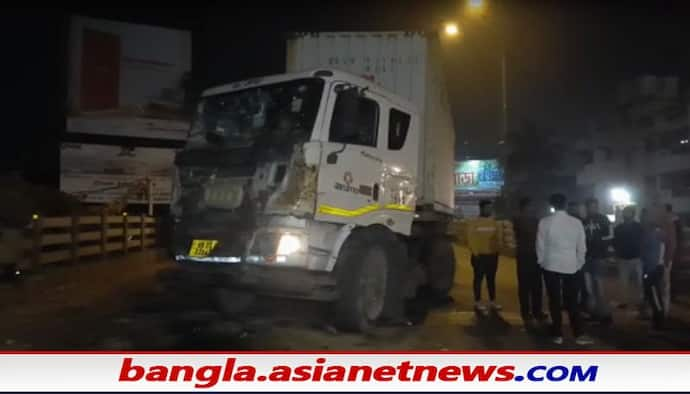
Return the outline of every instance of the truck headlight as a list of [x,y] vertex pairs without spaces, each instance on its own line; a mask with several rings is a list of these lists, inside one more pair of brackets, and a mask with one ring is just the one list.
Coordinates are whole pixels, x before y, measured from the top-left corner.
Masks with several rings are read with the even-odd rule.
[[302,249],[302,240],[297,236],[289,233],[285,233],[281,235],[276,252],[276,255],[281,256],[287,256],[299,251]]

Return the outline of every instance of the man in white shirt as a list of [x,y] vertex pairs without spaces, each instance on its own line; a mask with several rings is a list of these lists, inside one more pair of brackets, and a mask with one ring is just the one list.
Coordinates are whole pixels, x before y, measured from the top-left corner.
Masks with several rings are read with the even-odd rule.
[[561,194],[553,194],[550,199],[550,203],[556,212],[541,220],[539,224],[536,245],[538,262],[542,269],[546,286],[552,325],[553,342],[557,344],[563,344],[562,325],[562,300],[569,315],[570,324],[578,345],[585,345],[593,343],[592,339],[583,334],[581,318],[577,300],[580,271],[585,263],[586,245],[585,233],[581,221],[567,214],[565,210],[567,203],[566,197]]

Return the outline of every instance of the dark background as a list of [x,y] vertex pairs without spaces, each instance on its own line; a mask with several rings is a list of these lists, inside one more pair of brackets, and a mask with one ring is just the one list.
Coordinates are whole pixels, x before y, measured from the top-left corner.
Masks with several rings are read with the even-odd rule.
[[[464,36],[446,52],[446,70],[458,139],[458,158],[469,152],[483,156],[495,154],[500,130],[500,55],[505,50],[508,68],[509,127],[513,127],[527,119],[560,135],[573,137],[615,108],[616,85],[621,81],[643,73],[687,77],[690,64],[688,6],[678,1],[619,2],[615,1],[494,1],[481,19],[466,19],[463,24]],[[150,146],[174,146],[166,142],[64,134],[64,119],[67,55],[67,33],[70,13],[188,30],[192,31],[194,85],[197,91],[214,84],[284,71],[284,34],[293,31],[354,30],[432,30],[444,20],[463,18],[462,1],[371,1],[333,1],[229,3],[196,2],[197,8],[122,8],[8,9],[2,13],[2,140],[0,154],[0,171],[18,171],[30,181],[57,186],[59,171],[59,142],[67,138],[78,141],[118,144],[126,143]]]

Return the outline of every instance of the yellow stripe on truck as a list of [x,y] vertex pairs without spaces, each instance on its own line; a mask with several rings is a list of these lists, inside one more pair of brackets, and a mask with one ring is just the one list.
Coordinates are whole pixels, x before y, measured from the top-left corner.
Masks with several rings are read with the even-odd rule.
[[352,217],[359,216],[378,210],[379,208],[377,204],[371,204],[352,210],[345,209],[326,205],[321,205],[319,208],[318,213],[330,215],[335,216]]
[[407,211],[412,212],[413,210],[414,209],[410,206],[399,204],[388,204],[383,208],[393,210]]
[[318,213],[334,216],[351,217],[361,216],[375,211],[383,209],[405,211],[412,212],[413,208],[409,206],[398,204],[387,204],[382,208],[375,204],[371,204],[353,210],[324,205],[319,206]]

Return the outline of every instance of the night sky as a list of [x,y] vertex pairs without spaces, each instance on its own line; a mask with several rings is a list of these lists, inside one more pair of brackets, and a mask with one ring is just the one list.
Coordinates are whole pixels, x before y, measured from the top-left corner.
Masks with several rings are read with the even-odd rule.
[[[493,1],[484,18],[464,20],[464,37],[446,52],[447,77],[459,143],[468,140],[470,149],[495,147],[500,128],[500,54],[505,47],[508,69],[508,91],[511,127],[528,119],[559,134],[574,135],[615,107],[615,95],[618,82],[636,75],[647,73],[686,77],[690,68],[689,24],[690,12],[684,2],[654,1],[639,2],[607,1]],[[283,33],[294,31],[353,30],[428,30],[444,19],[462,19],[462,1],[370,1],[276,2],[276,7],[267,2],[246,3],[246,8],[219,6],[215,3],[196,2],[202,7],[193,9],[109,8],[83,8],[9,11],[2,14],[3,66],[3,141],[0,169],[22,170],[30,180],[56,185],[58,172],[58,143],[64,136],[63,114],[65,91],[67,21],[70,13],[191,30],[193,34],[193,72],[198,88],[249,77],[282,72],[284,67]],[[156,145],[157,141],[139,141],[148,145]],[[93,142],[118,143],[123,141],[111,140]],[[458,153],[465,145],[458,143]]]

